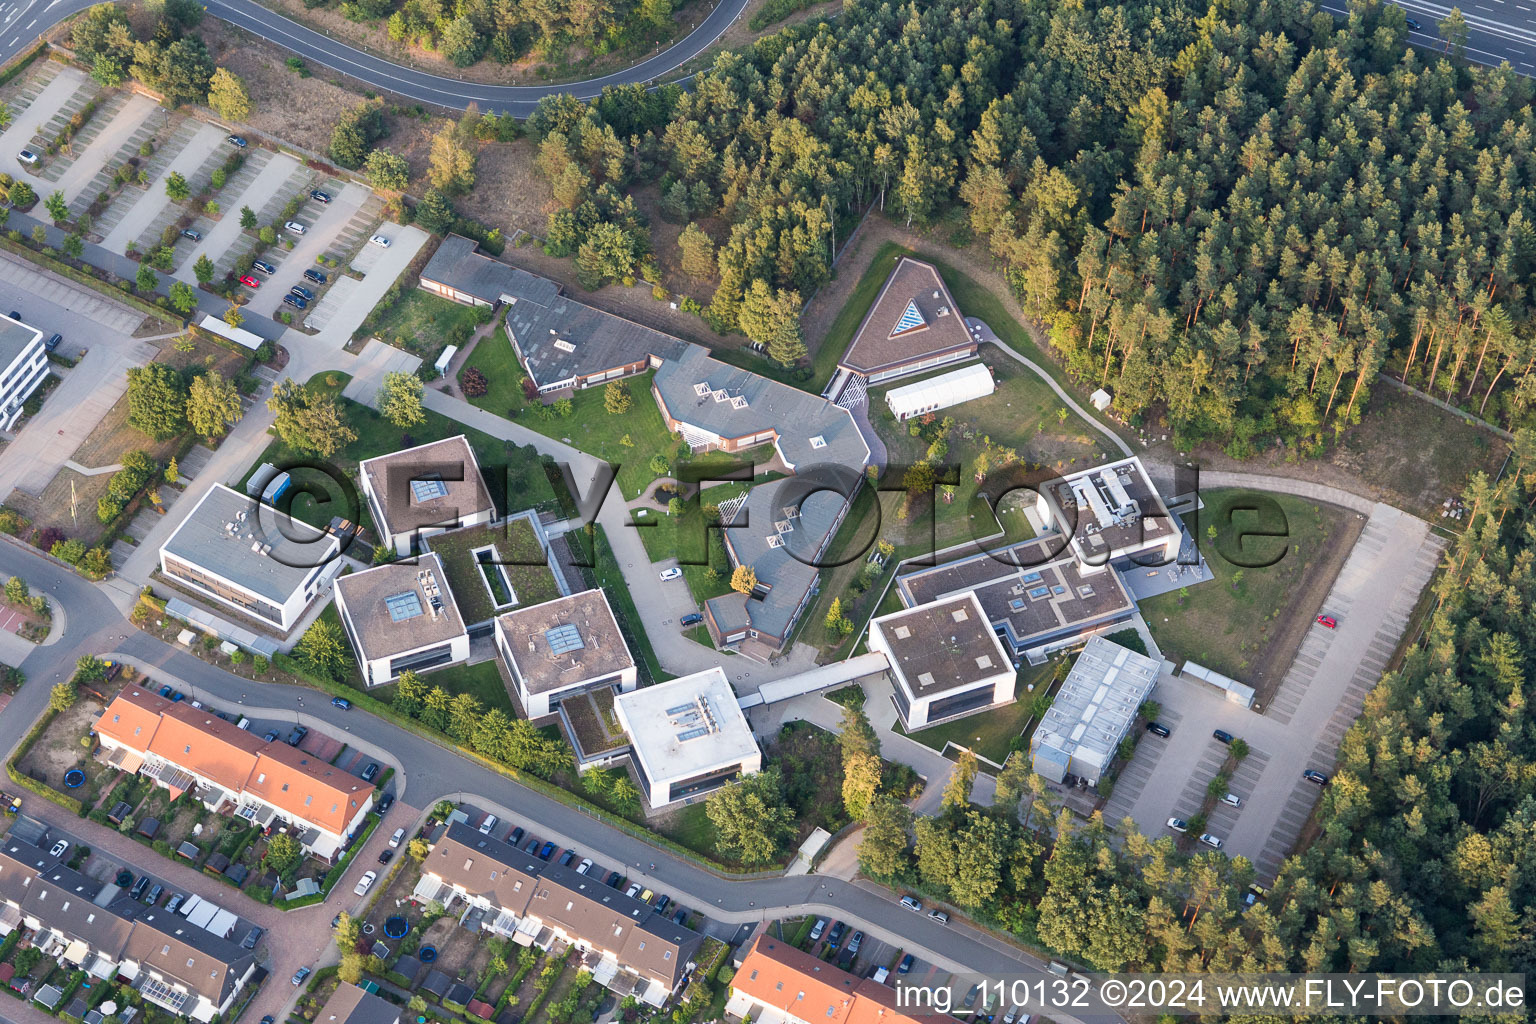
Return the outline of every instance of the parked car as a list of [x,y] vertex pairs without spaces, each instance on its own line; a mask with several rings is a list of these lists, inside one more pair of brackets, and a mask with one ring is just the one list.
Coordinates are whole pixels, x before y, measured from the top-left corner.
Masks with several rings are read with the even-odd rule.
[[246,148],[248,144],[247,140],[241,136],[232,134],[227,137],[227,142],[239,148]]
[[390,239],[382,235],[376,234],[370,238],[370,243],[383,248],[388,248],[391,244]]
[[310,191],[309,196],[316,201],[325,204],[329,204],[332,200],[332,196],[321,190],[315,189]]
[[59,347],[63,339],[61,333],[53,333],[45,344],[45,350],[48,352],[53,352]]
[[1213,834],[1207,833],[1203,833],[1200,837],[1200,841],[1216,849],[1221,849],[1223,845],[1223,840]]
[[1303,772],[1303,778],[1307,781],[1320,786],[1326,785],[1330,778],[1325,774],[1316,770],[1308,769]]
[[375,762],[371,762],[364,770],[361,775],[362,780],[371,782],[379,774],[380,768],[379,764]]
[[155,905],[164,893],[164,886],[159,883],[155,883],[149,889],[143,899],[144,904],[152,906]]
[[1160,737],[1166,738],[1171,735],[1171,730],[1157,721],[1147,723],[1146,730]]
[[179,691],[173,690],[169,699],[174,703],[182,702],[186,697]]
[[679,618],[680,625],[685,627],[696,625],[702,623],[704,618],[701,613],[690,613]]
[[279,733],[275,730],[269,730],[263,737],[264,741],[269,743],[275,741],[278,737]]
[[1324,614],[1319,614],[1316,619],[1317,623],[1329,629],[1335,629],[1337,625],[1337,620],[1331,616]]
[[250,274],[240,275],[239,281],[241,284],[257,290],[260,286],[260,282],[257,278]]
[[311,968],[306,966],[298,969],[292,978],[292,984],[295,986],[301,985],[304,981],[311,973]]
[[364,873],[355,887],[354,890],[355,895],[362,896],[366,894],[377,877],[377,873],[371,870]]
[[253,269],[269,275],[275,273],[275,266],[267,261],[260,259],[254,259],[251,265]]
[[398,848],[405,837],[406,831],[403,827],[396,829],[389,839],[388,844],[389,848]]
[[535,837],[529,840],[528,844],[524,849],[524,853],[536,857],[541,845],[540,840]]
[[1234,737],[1229,733],[1220,729],[1213,730],[1213,737],[1218,741],[1224,744],[1230,744]]
[[664,913],[667,907],[671,902],[670,896],[663,894],[657,898],[654,909],[658,912]]
[[647,904],[651,903],[655,896],[654,892],[648,888],[643,890],[639,897],[640,901]]
[[62,857],[69,847],[69,841],[61,839],[53,846],[50,852],[52,857]]
[[376,808],[377,813],[381,815],[386,814],[393,804],[395,799],[393,794],[386,794],[379,802]]
[[1183,833],[1187,832],[1187,822],[1183,819],[1176,817],[1169,817],[1166,822],[1166,826],[1171,829],[1178,832]]
[[861,930],[856,930],[851,936],[848,944],[847,951],[850,955],[856,956],[861,946],[864,935]]
[[889,976],[890,972],[886,966],[881,965],[876,968],[871,978],[878,984],[884,984]]
[[638,883],[632,883],[625,891],[625,896],[636,899],[642,890],[642,886]]
[[299,285],[291,286],[290,294],[300,297],[308,301],[313,301],[315,297],[315,293],[309,289]]
[[548,862],[556,848],[555,843],[546,841],[543,845],[538,854],[539,858]]
[[566,850],[562,855],[558,862],[561,867],[569,867],[575,856],[575,850]]
[[249,950],[254,948],[264,933],[263,929],[259,927],[253,927],[244,938],[241,943],[242,948]]
[[963,1000],[963,1006],[968,1009],[975,1005],[980,988],[980,983],[971,986]]
[[680,926],[683,925],[687,918],[687,911],[684,909],[680,909],[672,916],[673,923]]
[[659,577],[661,581],[670,581],[678,579],[682,577],[683,573],[681,568],[673,567],[661,571]]
[[165,905],[166,911],[170,913],[176,913],[187,897],[182,893],[177,893],[172,895]]
[[148,876],[141,876],[134,884],[129,892],[130,897],[135,900],[141,899],[144,893],[150,884],[150,880]]
[[905,955],[899,963],[897,969],[897,974],[902,975],[909,974],[915,962],[915,956],[909,953]]
[[507,843],[514,847],[519,846],[525,834],[524,828],[520,826],[514,828],[507,838]]
[[1228,792],[1220,798],[1221,802],[1229,806],[1236,808],[1242,806],[1242,799],[1233,793]]
[[286,304],[300,310],[307,309],[308,301],[291,293],[284,296],[283,301]]
[[829,949],[836,950],[839,946],[846,929],[846,925],[842,922],[838,922],[833,925],[827,939],[827,944]]
[[259,1024],[275,1024],[274,1017],[270,1014],[263,1016],[259,1022]]
[[23,149],[18,153],[18,157],[21,162],[30,165],[35,165],[39,163],[40,158],[32,151],[28,149]]
[[1408,29],[1413,32],[1418,32],[1422,30],[1421,24],[1415,19],[1411,17],[1405,17],[1405,23]]
[[946,911],[939,910],[932,910],[927,916],[941,925],[947,925],[949,919]]
[[480,834],[488,836],[498,823],[498,819],[496,815],[492,814],[487,814],[479,827]]
[[285,221],[285,229],[297,235],[303,235],[307,232],[307,228],[301,223],[293,220]]
[[307,268],[303,274],[304,278],[318,284],[324,284],[328,280],[327,276],[324,272],[314,268]]
[[181,231],[181,236],[195,242],[200,242],[204,236],[199,230],[192,228],[186,228]]
[[911,895],[901,897],[901,905],[907,909],[916,912],[922,911],[922,904]]
[[592,861],[588,858],[581,861],[576,870],[578,874],[585,875],[592,867]]
[[623,877],[619,871],[612,871],[608,876],[606,883],[609,887],[617,889],[620,887],[623,881]]
[[296,725],[289,735],[287,741],[290,746],[297,747],[307,735],[308,731],[306,727],[300,725]]
[[819,940],[825,930],[827,923],[827,919],[822,918],[818,918],[812,928],[808,936],[809,940],[813,942]]
[[378,861],[381,865],[387,865],[392,859],[394,855],[394,851],[387,848],[379,854]]

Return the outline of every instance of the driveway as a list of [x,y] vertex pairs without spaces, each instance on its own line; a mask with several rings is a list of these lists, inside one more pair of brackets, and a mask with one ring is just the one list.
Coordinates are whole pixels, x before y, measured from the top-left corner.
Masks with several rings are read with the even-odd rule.
[[20,162],[17,156],[21,149],[29,146],[37,133],[79,89],[92,81],[82,71],[67,66],[54,77],[4,133],[5,144],[0,147],[0,171],[31,184],[40,197],[44,197],[52,190],[49,184],[34,174]]
[[73,202],[81,190],[91,183],[99,171],[115,158],[121,148],[160,107],[155,101],[144,95],[135,93],[131,95],[97,136],[64,173],[53,187],[63,192],[67,200]]
[[65,335],[64,352],[89,351],[75,368],[56,372],[64,378],[39,411],[0,453],[0,496],[9,495],[14,487],[38,495],[126,389],[126,369],[148,363],[157,352],[155,344],[129,337],[145,316],[7,255],[0,256],[0,305],[20,310],[29,322],[48,332],[57,330]]
[[282,298],[293,285],[308,284],[302,277],[303,271],[317,265],[316,258],[331,252],[332,241],[371,194],[366,187],[353,183],[340,190],[327,205],[306,197],[294,220],[306,226],[306,232],[300,236],[279,227],[279,239],[291,239],[295,244],[286,254],[277,271],[251,299],[249,308],[262,315],[270,316],[280,308]]
[[[117,253],[125,253],[128,242],[136,242],[146,230],[150,229],[170,201],[165,192],[165,181],[171,173],[178,172],[190,180],[208,158],[211,151],[223,142],[225,133],[213,125],[201,124],[191,136],[186,145],[168,162],[160,175],[154,179],[133,205],[102,241],[103,247]],[[122,194],[131,199],[135,192],[128,190]]]
[[1261,878],[1271,881],[1316,803],[1319,790],[1300,776],[1308,768],[1331,772],[1343,734],[1360,713],[1366,693],[1377,683],[1401,637],[1418,596],[1434,571],[1443,543],[1422,521],[1385,504],[1376,504],[1323,607],[1340,622],[1335,631],[1314,623],[1269,708],[1251,711],[1226,701],[1217,691],[1193,680],[1165,673],[1152,696],[1163,708],[1159,719],[1174,731],[1169,739],[1143,735],[1132,760],[1123,770],[1103,811],[1107,821],[1131,816],[1145,835],[1164,835],[1168,816],[1190,818],[1204,801],[1206,785],[1223,763],[1228,749],[1211,736],[1217,728],[1244,739],[1251,751],[1234,773],[1229,790],[1244,801],[1239,809],[1217,803],[1207,829],[1224,840],[1224,852],[1252,860]]
[[204,238],[183,258],[174,276],[195,287],[197,283],[193,265],[200,256],[206,255],[216,264],[227,249],[243,242],[244,237],[240,223],[240,210],[244,205],[258,210],[301,164],[287,154],[278,154],[267,160],[255,177],[238,196],[225,201],[223,215],[206,234]]

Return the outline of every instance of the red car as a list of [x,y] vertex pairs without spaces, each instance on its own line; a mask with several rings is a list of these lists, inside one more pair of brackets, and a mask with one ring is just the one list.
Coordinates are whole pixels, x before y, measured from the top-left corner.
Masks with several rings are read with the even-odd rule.
[[260,281],[250,274],[246,274],[239,277],[240,283],[254,289],[260,287]]
[[1337,624],[1336,620],[1332,617],[1325,614],[1319,614],[1316,619],[1317,623],[1327,628],[1332,629],[1336,628]]

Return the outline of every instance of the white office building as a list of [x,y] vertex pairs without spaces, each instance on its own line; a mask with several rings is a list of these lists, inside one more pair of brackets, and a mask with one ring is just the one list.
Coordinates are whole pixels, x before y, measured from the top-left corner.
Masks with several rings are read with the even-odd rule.
[[0,429],[10,430],[22,415],[25,401],[41,384],[49,372],[42,332],[8,316],[0,316],[0,375]]
[[718,665],[665,683],[621,694],[614,701],[615,715],[631,742],[631,756],[650,806],[656,809],[715,790],[738,777],[761,771],[762,755],[725,673]]
[[1141,705],[1150,697],[1159,676],[1159,663],[1097,635],[1089,639],[1045,716],[1031,737],[1030,756],[1035,772],[1058,783],[1070,772],[1094,786],[1113,759]]

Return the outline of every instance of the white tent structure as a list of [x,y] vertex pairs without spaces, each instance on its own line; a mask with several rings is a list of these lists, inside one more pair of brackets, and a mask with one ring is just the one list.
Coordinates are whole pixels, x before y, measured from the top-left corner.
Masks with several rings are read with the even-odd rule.
[[984,364],[976,363],[938,376],[893,389],[886,394],[886,403],[899,421],[938,410],[944,409],[993,394],[996,388],[990,369]]

